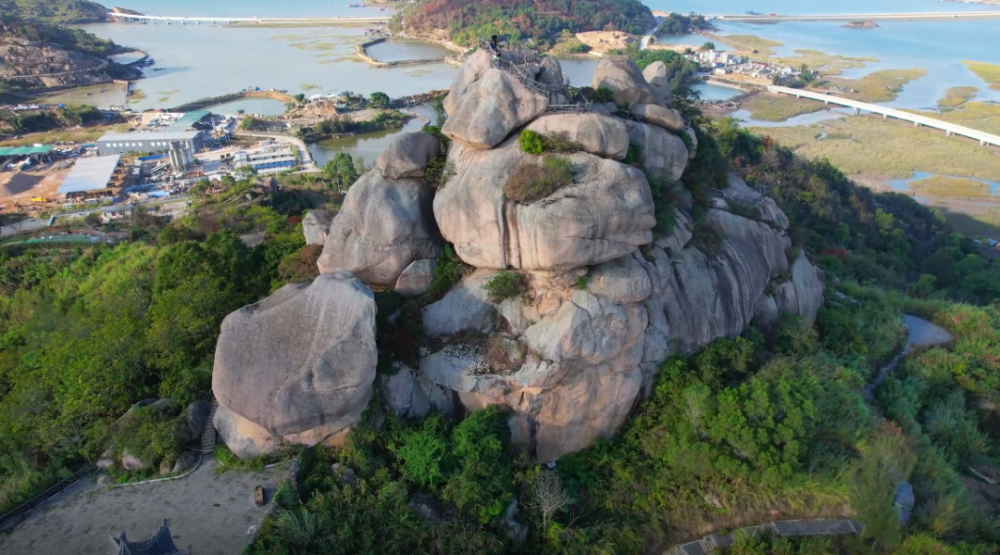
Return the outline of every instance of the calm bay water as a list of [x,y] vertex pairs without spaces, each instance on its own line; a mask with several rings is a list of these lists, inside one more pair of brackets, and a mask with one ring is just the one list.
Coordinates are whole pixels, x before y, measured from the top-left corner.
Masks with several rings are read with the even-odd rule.
[[[233,28],[209,25],[170,25],[106,24],[86,26],[93,33],[148,52],[157,62],[135,86],[142,93],[129,102],[134,109],[170,106],[205,97],[239,91],[246,87],[275,88],[312,95],[351,91],[364,94],[381,91],[395,97],[449,87],[457,70],[445,64],[375,69],[353,59],[355,45],[364,40],[361,28]],[[971,85],[980,88],[979,100],[1000,100],[1000,91],[992,90],[959,62],[968,59],[1000,64],[1000,49],[984,46],[994,43],[999,20],[947,20],[939,21],[889,21],[872,30],[847,29],[837,22],[787,22],[774,25],[728,22],[719,22],[721,34],[753,34],[785,43],[776,50],[782,55],[791,56],[797,48],[857,57],[873,56],[881,60],[843,73],[854,79],[880,69],[921,67],[928,70],[928,75],[909,84],[891,106],[914,109],[933,109],[948,87]],[[391,14],[378,8],[347,8],[347,1],[290,0],[278,3],[255,0],[219,0],[211,4],[198,0],[173,0],[168,3],[151,0],[129,0],[126,7],[151,15],[257,17],[353,17]],[[925,0],[845,0],[837,4],[776,0],[758,6],[735,0],[646,0],[650,8],[715,14],[742,13],[748,10],[792,14],[845,12],[962,11],[990,9],[983,6]],[[389,42],[372,47],[373,57],[392,60],[434,57],[448,53],[438,45],[398,42]],[[589,85],[597,59],[575,58],[561,61],[565,73],[576,86]],[[701,45],[703,37],[694,35],[662,39],[668,43]],[[257,113],[276,113],[281,107],[274,103],[242,108]],[[727,91],[703,88],[703,98],[719,99],[731,96]],[[103,102],[103,96],[92,95],[84,101]]]

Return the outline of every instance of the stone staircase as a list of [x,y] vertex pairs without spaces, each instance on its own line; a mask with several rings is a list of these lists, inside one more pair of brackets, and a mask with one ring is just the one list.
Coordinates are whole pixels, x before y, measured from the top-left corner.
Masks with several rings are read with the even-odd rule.
[[201,435],[201,453],[212,453],[216,442],[216,431],[213,424],[214,417],[217,411],[219,406],[218,402],[213,395],[211,399],[210,411]]

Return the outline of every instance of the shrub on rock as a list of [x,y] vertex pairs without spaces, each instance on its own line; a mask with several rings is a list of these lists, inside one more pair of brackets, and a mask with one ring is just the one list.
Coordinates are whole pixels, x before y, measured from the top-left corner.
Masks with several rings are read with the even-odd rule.
[[573,182],[573,175],[570,162],[563,158],[556,156],[545,156],[540,165],[529,161],[521,164],[508,179],[504,186],[504,194],[510,199],[527,204],[540,200],[550,195],[559,189]]

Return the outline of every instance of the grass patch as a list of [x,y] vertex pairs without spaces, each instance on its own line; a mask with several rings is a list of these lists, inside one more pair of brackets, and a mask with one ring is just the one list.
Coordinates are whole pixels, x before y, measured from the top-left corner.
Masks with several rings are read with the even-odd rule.
[[321,87],[320,85],[312,83],[305,83],[300,86],[301,90],[305,92],[313,90],[320,89]]
[[760,55],[768,57],[774,55],[773,47],[780,47],[785,45],[780,42],[767,39],[752,35],[726,35],[728,36],[718,37],[722,41],[740,50],[751,52],[755,51]]
[[952,109],[943,110],[939,113],[931,112],[914,112],[938,119],[989,133],[1000,134],[1000,104],[980,102],[965,102]]
[[561,56],[579,54],[584,54],[590,51],[591,47],[581,41],[573,35],[562,37],[553,47],[550,52],[552,55]]
[[767,121],[784,121],[792,117],[815,112],[825,109],[825,105],[817,101],[796,98],[784,95],[758,94],[740,103],[741,107],[751,111],[751,118]]
[[128,97],[128,102],[146,100],[147,96],[143,90],[139,89],[133,89],[131,93]]
[[894,100],[907,84],[926,75],[928,70],[918,68],[911,69],[894,69],[877,71],[856,80],[837,78],[831,78],[827,81],[833,84],[842,86],[849,91],[853,90],[857,92],[847,92],[844,96],[856,100],[871,103],[888,102]]
[[1000,65],[982,62],[968,61],[961,62],[970,70],[976,74],[980,78],[990,84],[992,89],[996,90],[1000,90]]
[[85,143],[92,142],[108,132],[127,132],[129,124],[118,124],[116,125],[100,126],[78,129],[57,130],[49,132],[30,134],[18,139],[14,139],[0,142],[0,147],[7,147],[30,146],[36,143],[46,144],[61,143]]
[[997,196],[992,193],[988,184],[968,179],[955,178],[944,176],[932,176],[931,177],[909,183],[910,189],[922,195],[947,197],[956,198],[1000,200]]
[[819,71],[825,75],[838,75],[844,70],[864,67],[866,63],[879,62],[876,57],[852,57],[827,54],[823,52],[814,50],[801,49],[795,51],[796,56],[775,59],[776,62],[796,68],[804,64],[809,66],[813,70]]
[[516,169],[504,185],[504,193],[508,198],[521,203],[529,204],[547,197],[559,189],[573,182],[573,176],[570,161],[560,157],[547,155],[542,158],[541,165],[534,160],[526,161]]
[[[781,128],[751,129],[755,133],[768,136],[809,159],[818,160],[827,159],[849,176],[864,174],[885,180],[909,178],[916,171],[996,181],[1000,181],[1000,158],[988,149],[969,142],[947,137],[939,131],[913,127],[911,124],[883,119],[877,116],[858,116],[811,125]],[[822,130],[829,134],[825,139],[817,138]]]
[[977,87],[969,86],[950,87],[945,93],[945,96],[938,101],[938,106],[942,108],[955,108],[967,102],[976,96],[979,90]]
[[505,271],[497,274],[491,278],[484,284],[483,288],[489,295],[492,302],[498,302],[522,295],[527,290],[527,281],[524,275],[513,272]]

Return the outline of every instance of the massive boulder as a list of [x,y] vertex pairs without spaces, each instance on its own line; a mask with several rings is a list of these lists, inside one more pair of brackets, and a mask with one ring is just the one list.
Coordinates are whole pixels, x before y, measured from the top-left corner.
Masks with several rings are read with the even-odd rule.
[[223,322],[215,356],[213,390],[220,404],[214,423],[228,446],[238,453],[269,452],[276,438],[292,443],[314,445],[331,439],[357,422],[371,397],[377,359],[375,340],[375,321],[376,307],[373,294],[364,284],[347,273],[321,275],[311,284],[289,284],[267,298],[230,314]]
[[320,273],[331,273],[347,270],[366,283],[382,286],[393,286],[406,268],[415,260],[435,258],[440,251],[440,240],[431,213],[431,203],[435,192],[419,179],[387,179],[376,169],[361,177],[348,191],[340,212],[334,220],[318,263]]
[[595,70],[592,85],[594,89],[606,88],[612,91],[615,104],[619,106],[626,107],[633,103],[655,104],[660,101],[635,63],[625,56],[607,56],[602,58]]
[[665,179],[672,182],[680,179],[687,166],[689,159],[688,149],[682,139],[657,126],[633,121],[628,121],[631,143],[638,148],[640,155],[640,163],[649,177]]
[[397,293],[404,297],[416,297],[424,294],[431,290],[434,277],[434,273],[437,263],[435,259],[423,259],[416,260],[406,267],[396,281],[394,288]]
[[479,49],[470,55],[459,69],[458,74],[443,102],[446,113],[450,116],[455,114],[459,102],[473,84],[477,82],[485,73],[491,69],[491,55],[486,49]]
[[332,222],[337,213],[326,210],[316,209],[310,211],[302,220],[304,237],[307,245],[324,245]]
[[561,135],[579,145],[583,151],[602,157],[623,160],[627,154],[629,143],[629,131],[623,120],[597,113],[587,114],[553,114],[542,116],[527,126],[528,130],[547,136]]
[[490,69],[477,81],[471,84],[458,100],[451,103],[455,108],[441,130],[445,135],[454,140],[473,148],[488,149],[498,145],[514,131],[544,113],[548,106],[548,96],[529,90],[518,78],[501,69]]
[[629,108],[631,113],[645,122],[655,125],[676,133],[685,131],[687,125],[680,113],[676,110],[653,104],[648,104],[634,103]]
[[378,157],[376,161],[376,168],[384,178],[396,180],[406,178],[423,177],[425,169],[429,161],[442,153],[440,140],[429,133],[422,132],[404,134],[397,138]]
[[544,85],[563,85],[566,83],[565,78],[558,60],[550,56],[546,56],[541,59],[540,68],[537,77],[537,81]]
[[464,261],[478,268],[540,270],[563,270],[601,263],[629,254],[650,241],[655,222],[649,185],[641,172],[629,166],[581,152],[566,156],[572,166],[575,181],[536,203],[524,204],[506,199],[502,187],[520,164],[535,162],[532,156],[521,152],[513,142],[505,147],[486,151],[468,150],[462,156],[455,175],[434,199],[434,212],[443,236],[455,246],[456,252]]
[[672,98],[670,87],[669,70],[664,62],[660,61],[655,61],[645,68],[642,73],[644,78],[649,84],[652,90],[660,102],[665,104],[669,104]]

